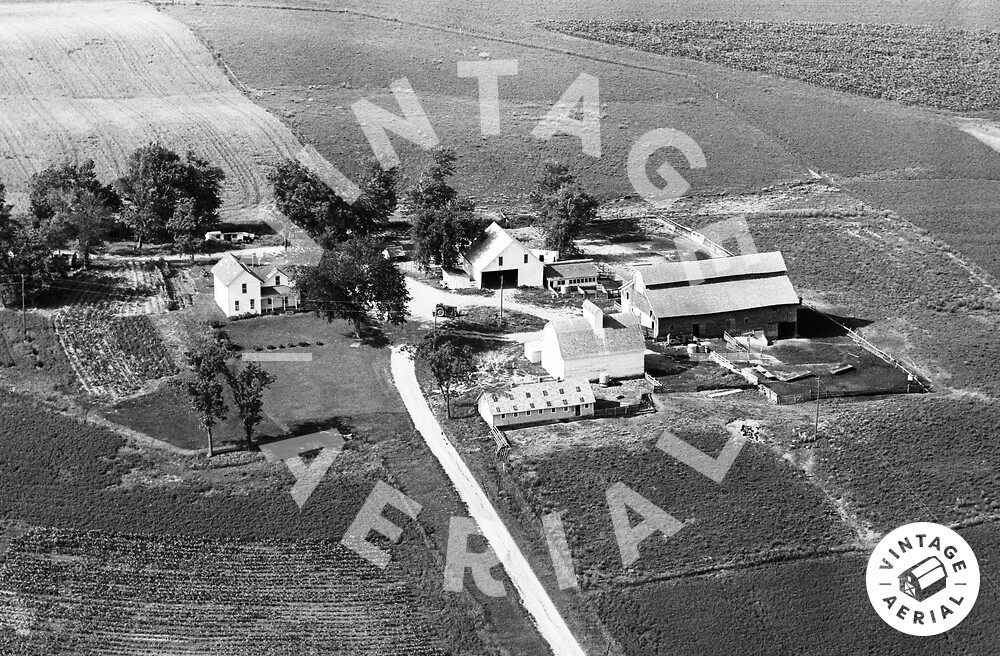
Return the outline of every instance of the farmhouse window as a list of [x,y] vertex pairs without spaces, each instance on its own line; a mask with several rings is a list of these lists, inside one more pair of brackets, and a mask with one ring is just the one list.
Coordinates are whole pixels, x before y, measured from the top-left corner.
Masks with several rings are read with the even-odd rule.
[[281,283],[281,279],[280,275],[275,275],[275,285],[280,285]]
[[544,255],[539,255],[539,260],[540,262],[544,262]]
[[247,284],[245,283],[244,282],[241,286],[241,292],[244,294],[248,293],[247,292]]
[[237,299],[234,304],[234,309],[235,311],[239,311],[239,302]]
[[255,309],[255,299],[250,299],[249,303],[250,307],[251,310]]
[[553,413],[557,412],[556,411],[556,408],[552,408],[551,411]]
[[523,257],[523,263],[527,264],[528,262],[528,254],[524,254]]
[[503,264],[503,256],[499,256],[498,259],[498,266],[502,266]]
[[630,299],[630,295],[629,292],[626,292],[625,295],[626,300],[628,300]]
[[518,417],[519,413],[520,412],[514,412],[513,415],[513,417]]
[[505,413],[501,413],[501,419],[505,419],[506,418],[506,414]]
[[750,318],[749,317],[745,317],[744,322],[745,324],[749,324],[750,320]]

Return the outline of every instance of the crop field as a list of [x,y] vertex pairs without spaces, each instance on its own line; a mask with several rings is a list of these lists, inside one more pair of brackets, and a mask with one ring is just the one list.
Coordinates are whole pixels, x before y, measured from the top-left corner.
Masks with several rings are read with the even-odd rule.
[[0,98],[4,99],[0,111],[0,177],[17,199],[30,175],[62,158],[94,158],[101,176],[112,179],[120,173],[130,151],[155,139],[184,153],[190,148],[225,169],[226,215],[247,213],[267,200],[265,166],[299,151],[299,144],[285,126],[243,96],[231,83],[210,53],[188,29],[145,3],[88,2],[75,4],[29,3],[0,6]]
[[[268,581],[273,591],[280,587],[278,576],[286,576],[285,585],[306,599],[324,584],[309,577],[331,568],[345,575],[342,552],[328,544],[339,540],[371,491],[375,480],[385,480],[424,504],[419,523],[397,520],[405,531],[398,545],[384,544],[393,554],[393,563],[376,585],[401,601],[418,594],[420,602],[407,604],[434,628],[432,633],[457,656],[485,656],[494,631],[513,632],[505,641],[531,653],[539,638],[513,601],[442,592],[443,549],[447,542],[448,517],[465,513],[439,473],[429,465],[426,453],[414,447],[412,427],[401,413],[385,413],[355,428],[355,437],[337,459],[301,511],[288,494],[294,480],[283,463],[269,464],[259,456],[232,453],[209,461],[203,457],[176,457],[165,451],[144,449],[105,429],[76,421],[23,397],[0,392],[0,410],[5,418],[0,427],[0,514],[9,525],[49,527],[63,531],[90,531],[81,548],[88,554],[86,541],[116,538],[123,558],[108,562],[124,576],[157,576],[161,592],[174,580],[177,604],[193,605],[205,599],[183,589],[194,570],[177,571],[178,578],[163,577],[153,564],[158,558],[172,564],[171,545],[203,548],[223,560],[234,553],[234,562],[253,557],[258,564],[243,582]],[[236,636],[226,649],[254,648],[251,632],[260,630],[262,616],[249,592],[228,585],[240,579],[219,561],[217,570],[205,566],[204,586],[216,585],[222,594],[213,600],[217,620],[231,610],[253,620],[242,635],[230,624],[199,625],[175,605],[161,604],[138,589],[120,594],[141,613],[150,634],[128,634],[136,640],[125,653],[158,653],[157,646],[177,647],[179,653],[215,653],[203,640]],[[73,576],[81,596],[46,600],[55,619],[86,622],[88,617],[122,622],[129,617],[106,596],[84,594],[93,581],[117,576],[94,568],[84,573],[84,562],[57,559],[40,584]],[[323,636],[299,630],[290,615],[287,621],[271,625],[271,637],[256,637],[273,647],[281,636],[287,641],[273,653],[310,653],[310,647],[358,635],[352,627]],[[139,643],[157,632],[163,637],[184,635],[178,621],[203,631],[201,645],[189,643],[186,652],[171,643]],[[116,653],[100,649],[117,645],[107,624],[101,636],[88,637],[83,628],[57,640],[79,640],[95,653]],[[340,596],[319,606],[299,605],[303,618],[326,616],[345,606]],[[31,650],[13,653],[48,654],[42,630]],[[129,557],[126,548],[146,553],[148,572]],[[383,621],[387,634],[400,635],[400,625]],[[268,557],[264,543],[272,545],[272,554],[289,554],[285,560]],[[4,646],[20,643],[0,628]],[[58,594],[58,588],[38,586],[36,594]],[[67,555],[71,555],[75,539],[66,537]],[[19,576],[4,565],[2,576]],[[58,567],[71,567],[76,562],[76,574]],[[5,609],[17,602],[4,598]],[[249,543],[237,548],[231,541]]]
[[[634,69],[536,47],[461,34],[450,17],[441,29],[329,11],[284,11],[277,9],[203,6],[165,6],[164,10],[187,24],[216,49],[243,83],[261,92],[258,101],[349,176],[373,152],[349,105],[363,98],[398,114],[398,106],[389,89],[390,82],[405,77],[414,89],[441,143],[459,151],[456,186],[483,202],[505,202],[528,193],[544,159],[554,156],[567,162],[594,193],[610,197],[633,193],[625,169],[628,151],[639,136],[656,127],[683,129],[699,142],[713,166],[689,172],[680,155],[677,162],[696,189],[752,188],[807,173],[779,144],[765,139],[745,121],[705,96],[699,85],[683,75],[671,74],[668,68]],[[531,136],[532,129],[582,71],[601,80],[602,146],[600,159],[581,154],[581,139],[560,134],[546,142]],[[501,135],[485,138],[480,133],[478,86],[471,80],[456,77],[457,62],[486,58],[518,60],[518,76],[500,78]],[[426,153],[403,139],[393,139],[407,184],[415,182],[427,161]],[[539,30],[538,42],[551,44],[552,36]],[[667,159],[661,152],[650,165],[653,170]],[[343,39],[329,39],[330,34],[346,35]]]
[[[888,656],[897,654],[930,653],[951,656],[986,653],[995,642],[996,630],[991,626],[1000,605],[1000,589],[984,580],[975,610],[959,625],[945,634],[931,637],[910,637],[885,625],[871,609],[862,576],[868,555],[853,553],[675,579],[601,594],[597,600],[602,618],[630,656],[651,656],[664,653],[698,656],[705,653],[774,654],[810,654],[832,656],[849,653]],[[975,550],[984,570],[1000,556],[993,527],[975,527],[959,531]]]
[[[664,429],[711,455],[717,454],[730,436],[724,424],[742,418],[739,408],[720,400],[708,407],[700,400],[673,394],[658,414],[628,419],[604,419],[510,431],[510,437],[516,446],[511,457],[512,472],[536,516],[562,509],[569,544],[586,587],[602,585],[608,579],[673,575],[728,563],[737,565],[765,560],[791,558],[850,546],[857,537],[849,526],[842,524],[832,503],[795,468],[762,443],[747,443],[721,485],[654,447]],[[624,572],[608,513],[605,491],[620,481],[688,525],[669,539],[650,539],[644,542],[633,572]]]
[[996,72],[996,49],[1000,41],[1000,33],[907,26],[835,23],[696,21],[667,22],[655,21],[570,21],[547,23],[546,27],[563,33],[661,54],[727,65],[733,68],[776,75],[863,96],[959,111],[1000,110],[1000,76]]
[[34,528],[12,541],[0,570],[0,619],[23,618],[14,631],[0,631],[0,649],[6,654],[76,653],[181,655],[186,654],[292,654],[313,653],[381,656],[411,654],[422,656],[445,654],[426,618],[420,616],[414,591],[399,583],[397,572],[379,570],[336,542],[220,542],[188,537],[156,537]]

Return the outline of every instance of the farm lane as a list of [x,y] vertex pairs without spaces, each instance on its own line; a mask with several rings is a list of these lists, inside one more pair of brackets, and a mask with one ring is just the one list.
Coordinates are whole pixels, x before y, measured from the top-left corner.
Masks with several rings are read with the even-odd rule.
[[[451,293],[406,276],[406,286],[412,297],[408,310],[412,316],[423,319],[433,319],[435,307],[439,303],[461,307],[485,306],[499,308],[499,289],[493,297],[469,296]],[[520,311],[535,316],[547,321],[562,319],[576,315],[577,311],[545,308],[516,301],[516,290],[505,290],[504,309]]]
[[532,617],[540,633],[550,646],[555,656],[586,656],[584,651],[572,633],[501,519],[458,452],[444,433],[426,401],[417,381],[414,362],[401,347],[395,346],[391,355],[391,370],[394,383],[415,426],[446,473],[499,559],[518,593],[524,607]]

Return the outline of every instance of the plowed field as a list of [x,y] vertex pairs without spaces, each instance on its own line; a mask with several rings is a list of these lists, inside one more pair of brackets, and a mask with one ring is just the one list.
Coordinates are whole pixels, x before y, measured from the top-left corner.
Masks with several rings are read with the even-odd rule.
[[250,213],[267,200],[266,165],[298,152],[300,144],[282,123],[246,98],[228,79],[224,70],[188,28],[145,4],[91,3],[0,5],[0,177],[18,199],[31,174],[62,158],[95,159],[103,178],[116,178],[132,149],[157,139],[182,153],[190,149],[223,168],[226,173],[224,213],[231,219]]

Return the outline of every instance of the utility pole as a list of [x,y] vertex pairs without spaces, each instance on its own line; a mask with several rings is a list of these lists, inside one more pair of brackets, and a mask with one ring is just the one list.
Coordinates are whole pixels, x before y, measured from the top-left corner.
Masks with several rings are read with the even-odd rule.
[[815,418],[814,437],[814,441],[818,439],[818,430],[820,407],[820,385],[821,379],[817,374],[816,401],[816,413]]
[[21,275],[21,289],[22,311],[22,330],[23,338],[26,339],[26,314],[25,291],[25,277],[23,273]]

